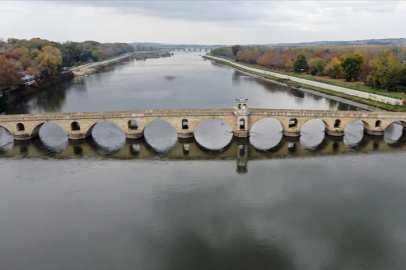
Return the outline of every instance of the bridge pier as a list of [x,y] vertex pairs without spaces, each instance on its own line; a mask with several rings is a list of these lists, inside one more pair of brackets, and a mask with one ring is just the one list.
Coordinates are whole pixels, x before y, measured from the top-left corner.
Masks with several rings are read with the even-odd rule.
[[344,130],[340,129],[336,129],[332,130],[326,128],[325,131],[326,134],[333,137],[343,137],[344,135]]
[[18,141],[22,141],[29,140],[34,137],[32,137],[26,132],[25,132],[18,131],[13,134],[14,140]]
[[85,139],[87,137],[85,133],[81,132],[71,132],[67,134],[67,135],[70,140],[78,140]]
[[177,134],[179,139],[185,139],[194,138],[194,133],[189,131],[181,131],[183,132],[178,132]]
[[143,132],[141,131],[136,131],[138,132],[132,131],[130,132],[126,132],[125,135],[127,139],[138,139],[143,137]]
[[377,136],[383,136],[384,134],[384,130],[382,128],[370,129],[366,127],[364,127],[364,132],[370,135]]
[[249,131],[247,130],[236,130],[238,131],[233,131],[233,133],[234,137],[241,138],[248,138],[249,136]]
[[283,135],[287,137],[300,137],[300,131],[294,130],[295,131],[287,130],[283,130]]

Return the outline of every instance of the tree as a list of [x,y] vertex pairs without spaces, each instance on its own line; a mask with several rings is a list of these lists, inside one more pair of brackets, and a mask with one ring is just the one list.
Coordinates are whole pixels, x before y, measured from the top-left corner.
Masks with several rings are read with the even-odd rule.
[[33,62],[33,66],[39,67],[42,72],[42,74],[46,77],[52,77],[58,75],[62,66],[62,58],[60,50],[51,46],[44,46],[42,49],[42,53],[39,54]]
[[363,54],[358,51],[353,54],[350,53],[345,55],[341,56],[341,65],[343,73],[343,75],[346,80],[346,81],[350,81],[353,79],[356,81],[359,77],[363,70],[364,58]]
[[401,77],[405,71],[405,67],[401,63],[400,59],[392,54],[390,50],[387,49],[379,54],[377,59],[370,61],[370,65],[372,69],[372,78],[369,79],[368,83],[377,83],[387,91],[395,86],[399,81]]
[[99,59],[99,51],[97,50],[93,50],[91,54],[91,58],[95,61],[98,61]]
[[323,71],[326,65],[326,63],[324,59],[320,58],[313,58],[308,61],[308,65],[310,70],[313,70],[312,75],[315,75],[317,73],[321,74]]
[[302,53],[300,53],[294,61],[293,63],[294,71],[297,72],[301,72],[306,70],[307,69],[307,65],[306,56]]
[[17,48],[14,50],[14,54],[16,54],[18,58],[18,61],[23,65],[23,69],[26,70],[31,64],[31,57],[29,53],[29,50],[25,47],[19,47],[21,48]]
[[336,58],[332,58],[330,62],[327,65],[325,69],[327,73],[331,78],[336,79],[340,77],[341,77],[342,72],[341,63],[339,59],[335,57]]
[[9,87],[14,88],[18,86],[20,84],[19,67],[15,65],[12,61],[3,56],[0,56],[0,88],[7,88]]
[[232,46],[232,51],[234,56],[236,56],[238,52],[238,51],[242,50],[242,47],[239,45],[234,45],[236,46]]

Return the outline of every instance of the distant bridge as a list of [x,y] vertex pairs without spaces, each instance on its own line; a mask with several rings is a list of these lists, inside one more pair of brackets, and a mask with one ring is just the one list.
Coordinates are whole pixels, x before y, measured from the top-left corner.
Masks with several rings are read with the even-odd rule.
[[229,124],[235,137],[249,137],[249,132],[254,124],[263,118],[274,118],[280,122],[285,136],[290,137],[299,137],[302,126],[308,121],[314,119],[321,119],[325,126],[325,132],[332,136],[344,136],[344,130],[346,125],[355,120],[361,120],[364,124],[364,131],[371,135],[383,135],[385,130],[391,123],[398,122],[406,129],[406,113],[394,112],[340,111],[273,109],[258,109],[248,108],[246,99],[236,99],[236,108],[224,109],[201,109],[179,110],[154,110],[132,111],[88,112],[38,114],[0,115],[0,125],[7,129],[13,136],[15,140],[27,140],[39,135],[39,130],[44,123],[53,123],[61,127],[66,133],[69,139],[76,140],[85,138],[90,136],[94,127],[98,122],[107,121],[114,123],[121,129],[128,139],[141,138],[148,123],[156,119],[162,119],[171,124],[176,131],[179,138],[193,138],[196,127],[205,120],[212,119],[219,119]]

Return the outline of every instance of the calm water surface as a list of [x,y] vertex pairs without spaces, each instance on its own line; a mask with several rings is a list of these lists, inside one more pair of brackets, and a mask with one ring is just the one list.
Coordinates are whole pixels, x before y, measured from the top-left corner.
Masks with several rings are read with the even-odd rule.
[[[155,120],[145,128],[145,139],[128,141],[116,125],[106,122],[98,123],[93,131],[93,138],[70,142],[60,127],[47,123],[41,128],[40,137],[27,142],[14,142],[10,134],[0,127],[0,269],[222,269],[406,269],[406,179],[403,168],[406,158],[406,140],[400,125],[394,124],[388,127],[383,138],[363,135],[363,123],[355,121],[346,127],[344,139],[325,137],[323,124],[317,119],[304,124],[301,137],[297,139],[282,138],[280,124],[272,119],[265,119],[253,126],[250,140],[232,139],[231,128],[221,121],[209,120],[198,126],[195,140],[177,142],[176,133],[167,122]],[[345,103],[271,83],[200,58],[198,53],[176,53],[175,57],[142,61],[128,61],[103,72],[56,86],[51,90],[26,99],[8,110],[6,114],[27,113],[188,108],[230,108],[237,97],[248,98],[250,107],[343,110],[364,110],[364,106]]]

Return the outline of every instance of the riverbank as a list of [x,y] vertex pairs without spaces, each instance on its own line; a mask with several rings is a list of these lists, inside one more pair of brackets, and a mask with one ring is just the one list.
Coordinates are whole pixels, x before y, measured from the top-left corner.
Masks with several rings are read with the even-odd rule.
[[31,95],[35,94],[48,88],[56,84],[72,79],[74,76],[72,72],[62,74],[57,77],[50,79],[46,80],[42,79],[43,80],[38,80],[32,85],[24,85],[12,90],[3,92],[3,96],[0,97],[0,113],[4,112],[7,108],[9,106],[18,101],[22,98]]
[[89,75],[95,72],[103,69],[109,66],[128,59],[132,57],[132,54],[128,54],[122,55],[114,58],[98,62],[95,62],[82,65],[77,67],[71,68],[71,70],[74,76],[84,76]]
[[[399,99],[383,96],[378,96],[374,94],[340,87],[321,83],[277,73],[265,70],[254,68],[233,62],[226,59],[205,55],[203,58],[215,61],[239,70],[262,78],[266,78],[283,84],[294,88],[303,89],[303,88],[312,90],[330,95],[339,97],[386,110],[393,111],[406,111],[406,106],[402,105],[402,101]],[[377,101],[382,100],[383,102]]]
[[115,64],[130,59],[128,58],[133,58],[137,60],[145,60],[149,58],[154,58],[169,57],[172,55],[167,51],[137,51],[139,52],[130,53],[123,55],[115,57],[115,58],[102,61],[85,64],[71,69],[72,73],[76,76],[85,76],[102,70],[110,66]]

